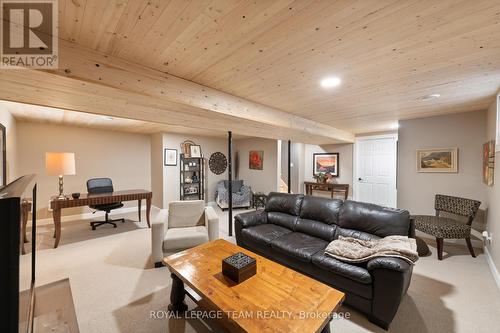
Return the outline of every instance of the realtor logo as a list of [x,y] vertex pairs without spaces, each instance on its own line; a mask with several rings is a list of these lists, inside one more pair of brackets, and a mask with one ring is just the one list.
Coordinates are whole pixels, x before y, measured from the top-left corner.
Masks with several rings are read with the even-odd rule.
[[58,0],[0,0],[2,21],[0,65],[2,69],[22,67],[52,69],[57,68],[58,62],[58,12],[57,8],[58,4]]

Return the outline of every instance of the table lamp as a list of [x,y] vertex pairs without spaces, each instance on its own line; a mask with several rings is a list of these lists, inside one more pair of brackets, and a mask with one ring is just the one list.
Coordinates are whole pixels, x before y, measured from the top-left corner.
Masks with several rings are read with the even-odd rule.
[[58,199],[65,199],[63,192],[63,175],[75,175],[75,157],[74,153],[48,152],[46,155],[46,171],[47,175],[52,176],[58,176],[59,180],[59,195]]

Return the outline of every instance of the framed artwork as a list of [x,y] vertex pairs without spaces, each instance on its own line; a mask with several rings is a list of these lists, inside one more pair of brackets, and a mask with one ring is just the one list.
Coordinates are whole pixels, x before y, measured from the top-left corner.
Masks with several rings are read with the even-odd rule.
[[436,148],[434,149],[417,149],[416,154],[417,167],[417,171],[423,173],[458,173],[458,148]]
[[323,174],[330,173],[334,177],[339,177],[339,153],[313,153],[313,175],[315,176],[321,173]]
[[250,151],[249,154],[249,169],[254,170],[263,170],[263,157],[264,151]]
[[191,145],[190,148],[190,157],[196,158],[200,158],[202,157],[201,150],[201,146],[197,145]]
[[177,164],[177,149],[164,149],[164,165],[167,166],[176,166]]
[[0,156],[0,178],[1,176],[0,182],[0,186],[5,186],[6,184],[6,173],[7,175],[6,168],[6,129],[1,123],[0,126],[0,147],[1,151]]
[[495,141],[492,140],[483,144],[483,182],[489,186],[493,186],[494,182],[494,171],[495,149]]

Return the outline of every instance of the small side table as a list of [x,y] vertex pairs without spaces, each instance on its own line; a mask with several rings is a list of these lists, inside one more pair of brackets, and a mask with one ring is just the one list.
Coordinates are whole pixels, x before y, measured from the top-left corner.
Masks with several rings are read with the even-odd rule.
[[256,210],[261,207],[264,208],[266,205],[267,199],[267,195],[261,192],[257,192],[252,194],[252,200],[253,206]]

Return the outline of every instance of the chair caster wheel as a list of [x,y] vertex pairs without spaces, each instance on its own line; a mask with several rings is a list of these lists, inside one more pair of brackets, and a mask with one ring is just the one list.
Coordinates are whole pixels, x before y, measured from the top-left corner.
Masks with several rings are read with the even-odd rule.
[[92,228],[92,230],[96,230],[96,227],[95,226],[91,226]]
[[114,224],[114,228],[117,228],[116,224],[115,226]]

